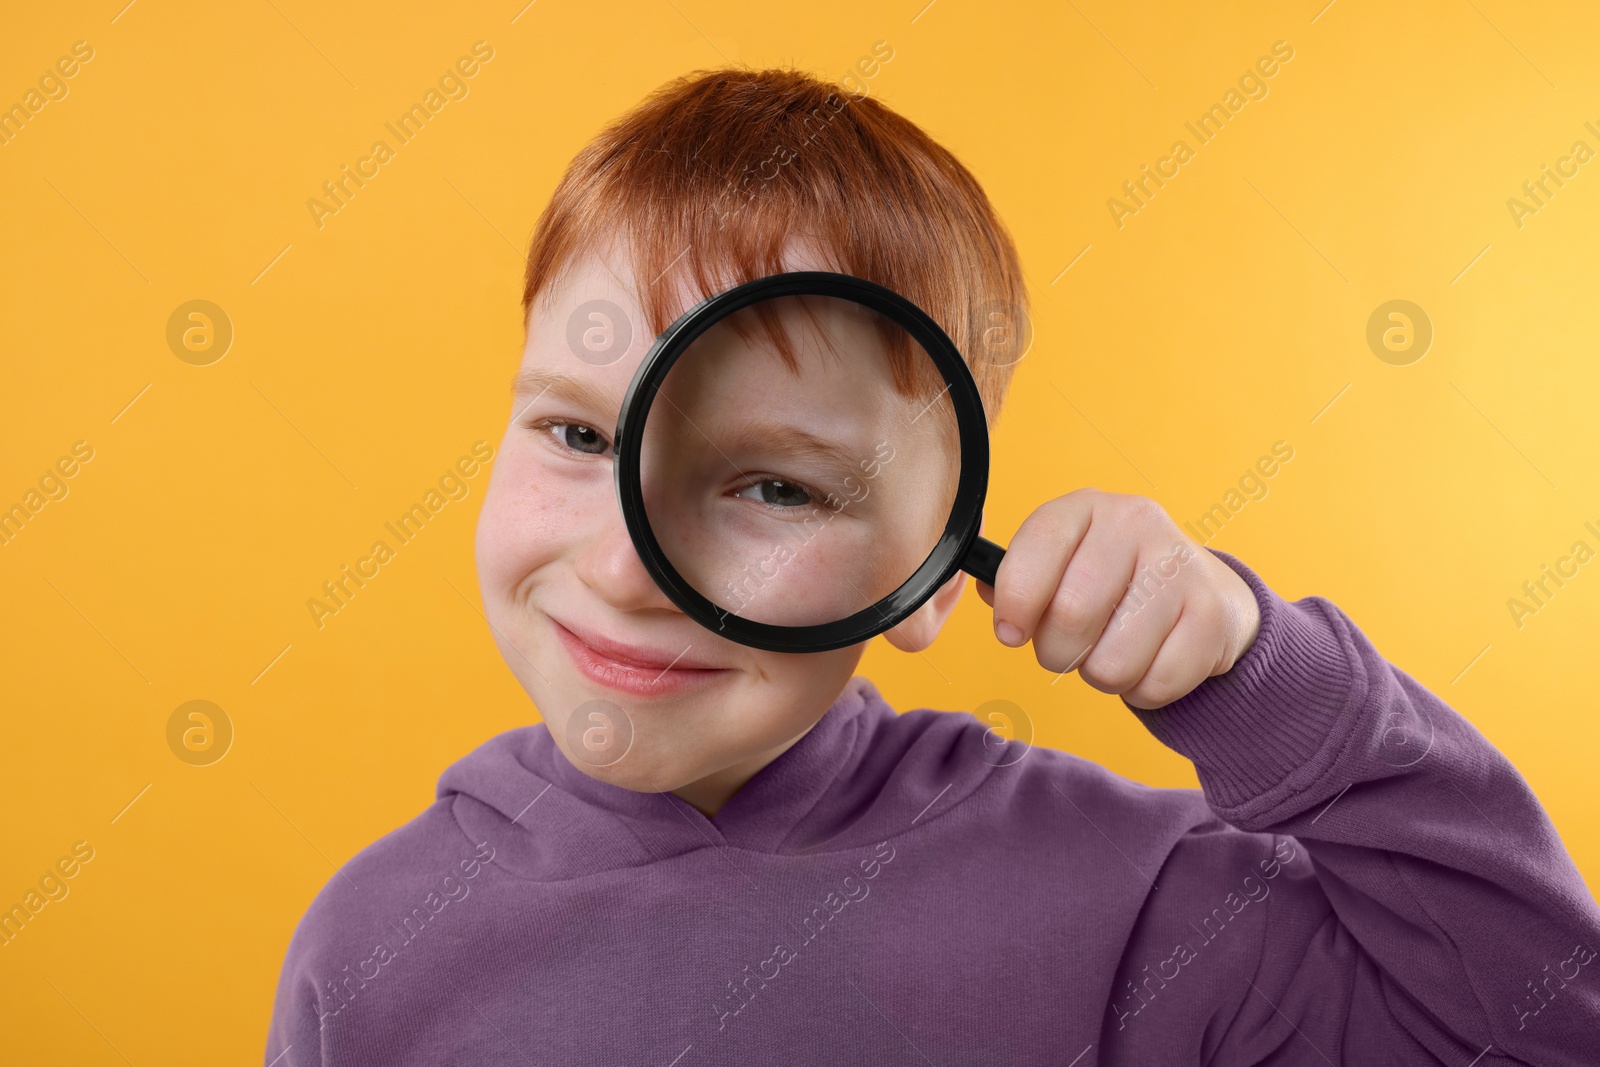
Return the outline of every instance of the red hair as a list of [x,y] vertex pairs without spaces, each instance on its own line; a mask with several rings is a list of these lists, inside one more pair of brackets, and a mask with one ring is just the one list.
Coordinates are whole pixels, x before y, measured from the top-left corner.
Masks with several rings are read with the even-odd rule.
[[[607,126],[573,158],[538,221],[528,253],[523,298],[525,319],[542,293],[604,234],[626,235],[649,331],[658,335],[680,314],[681,284],[703,297],[782,269],[786,242],[801,235],[813,241],[830,269],[864,278],[906,296],[936,320],[964,355],[992,424],[1027,335],[1027,292],[1014,243],[972,173],[917,126],[872,97],[843,94],[833,84],[800,71],[724,69],[689,73],[666,84]],[[773,337],[788,360],[787,341]]]

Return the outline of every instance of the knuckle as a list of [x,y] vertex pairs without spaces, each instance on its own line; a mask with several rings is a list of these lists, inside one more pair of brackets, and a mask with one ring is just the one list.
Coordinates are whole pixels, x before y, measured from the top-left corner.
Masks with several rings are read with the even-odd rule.
[[1210,594],[1203,594],[1195,597],[1185,612],[1185,624],[1192,627],[1200,634],[1216,636],[1227,633],[1235,627],[1236,610],[1224,598]]
[[1035,646],[1036,657],[1041,667],[1055,674],[1063,674],[1074,668],[1083,654],[1074,646],[1062,641],[1052,641],[1041,644],[1036,641]]
[[1031,523],[1039,527],[1039,534],[1053,543],[1059,542],[1070,531],[1082,522],[1081,516],[1084,510],[1080,490],[1048,501],[1033,512],[1024,522],[1024,527]]
[[1085,589],[1072,581],[1063,581],[1052,597],[1046,613],[1045,626],[1056,632],[1071,636],[1083,634],[1092,624],[1097,608]]
[[1125,692],[1138,681],[1138,677],[1127,657],[1116,651],[1096,648],[1079,668],[1079,675],[1092,687],[1102,692],[1115,694]]
[[1163,530],[1172,523],[1164,508],[1152,498],[1141,496],[1130,496],[1125,499],[1124,509],[1131,525],[1140,530]]
[[1152,671],[1137,683],[1131,694],[1137,697],[1141,707],[1154,708],[1161,707],[1176,700],[1188,692],[1191,687],[1182,679],[1164,671]]

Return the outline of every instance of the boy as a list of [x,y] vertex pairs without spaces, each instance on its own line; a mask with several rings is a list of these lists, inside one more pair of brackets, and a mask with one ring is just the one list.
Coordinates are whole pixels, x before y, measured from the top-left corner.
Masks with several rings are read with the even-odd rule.
[[[481,515],[475,553],[493,639],[545,720],[495,738],[445,772],[434,806],[353,858],[315,900],[289,946],[264,1059],[270,1064],[1149,1064],[1592,1064],[1600,1062],[1600,914],[1528,786],[1467,722],[1378,653],[1340,609],[1318,596],[1286,603],[1235,557],[1194,546],[1152,501],[1080,489],[1040,506],[1011,539],[994,587],[979,586],[1001,640],[1122,699],[1156,737],[1195,762],[1204,792],[1145,788],[1056,750],[997,754],[990,733],[967,713],[895,712],[855,669],[865,646],[795,656],[748,649],[694,625],[655,585],[636,554],[615,501],[608,441],[624,390],[653,336],[699,297],[778,270],[833,269],[883,283],[928,310],[970,359],[991,309],[1024,307],[1022,273],[1012,244],[971,174],[914,126],[869,97],[843,98],[804,73],[724,71],[693,75],[663,88],[578,153],[537,225],[524,288],[530,328],[512,413]],[[886,637],[903,651],[927,648],[954,607],[966,580],[959,573]],[[992,422],[1011,372],[1008,359],[970,362]],[[1153,597],[1128,610],[1129,582],[1154,567],[1163,579]]]

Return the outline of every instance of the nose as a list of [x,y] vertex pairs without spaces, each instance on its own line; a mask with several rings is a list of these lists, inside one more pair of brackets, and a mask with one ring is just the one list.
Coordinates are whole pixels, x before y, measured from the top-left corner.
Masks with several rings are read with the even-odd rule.
[[658,586],[643,563],[628,531],[616,499],[613,495],[580,551],[575,566],[577,576],[611,606],[621,612],[658,608],[677,612],[677,608]]

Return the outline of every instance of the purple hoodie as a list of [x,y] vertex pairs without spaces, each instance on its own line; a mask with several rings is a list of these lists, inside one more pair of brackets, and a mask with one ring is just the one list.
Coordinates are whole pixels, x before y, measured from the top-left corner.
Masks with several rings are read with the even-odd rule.
[[542,724],[506,732],[445,771],[433,806],[351,859],[319,894],[288,945],[264,1062],[289,1065],[650,1064],[1144,1065],[1600,1064],[1600,912],[1527,784],[1469,723],[1381,655],[1337,607],[1319,596],[1286,603],[1232,555],[1215,553],[1250,583],[1262,612],[1258,640],[1232,670],[1158,711],[1133,711],[1156,737],[1194,762],[1204,791],[1148,788],[1061,751],[1004,744],[967,712],[894,712],[867,679],[855,677],[815,727],[708,818],[671,794],[636,793],[590,778],[566,761]]

